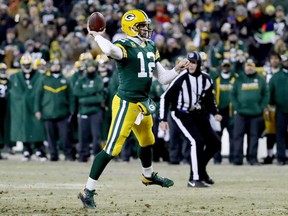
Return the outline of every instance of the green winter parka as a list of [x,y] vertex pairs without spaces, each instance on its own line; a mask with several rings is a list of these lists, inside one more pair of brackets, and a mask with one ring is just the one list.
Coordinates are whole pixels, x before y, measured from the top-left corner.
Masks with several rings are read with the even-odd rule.
[[10,87],[11,87],[9,91],[10,95],[10,100],[11,122],[11,141],[34,142],[45,141],[45,133],[44,124],[42,120],[36,119],[35,114],[34,106],[35,96],[36,90],[40,79],[42,75],[36,71],[32,71],[30,79],[25,79],[25,73],[21,72],[11,75],[10,80]]

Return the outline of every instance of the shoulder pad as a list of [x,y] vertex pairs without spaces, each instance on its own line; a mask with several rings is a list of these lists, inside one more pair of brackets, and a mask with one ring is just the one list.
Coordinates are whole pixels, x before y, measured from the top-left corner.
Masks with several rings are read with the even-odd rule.
[[120,45],[124,44],[128,44],[127,43],[129,40],[126,38],[121,38],[123,39],[119,39],[113,42],[113,44],[122,44]]

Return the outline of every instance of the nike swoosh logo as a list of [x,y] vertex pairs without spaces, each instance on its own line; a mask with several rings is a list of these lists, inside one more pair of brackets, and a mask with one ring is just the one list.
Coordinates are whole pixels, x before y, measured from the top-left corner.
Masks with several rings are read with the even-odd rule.
[[195,187],[195,183],[190,183],[189,181],[189,184],[193,187]]

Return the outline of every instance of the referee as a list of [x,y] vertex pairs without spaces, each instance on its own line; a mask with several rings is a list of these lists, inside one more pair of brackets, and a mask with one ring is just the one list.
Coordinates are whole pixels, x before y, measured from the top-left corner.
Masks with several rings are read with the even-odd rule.
[[208,74],[201,72],[201,57],[199,53],[193,50],[187,57],[190,62],[188,69],[181,72],[178,77],[174,80],[163,94],[162,94],[160,102],[160,127],[164,130],[168,129],[167,117],[169,106],[171,110],[171,116],[173,120],[188,140],[191,146],[190,151],[190,175],[188,183],[188,187],[207,187],[207,184],[214,184],[214,181],[208,175],[206,171],[206,166],[209,161],[220,148],[221,144],[221,141],[219,137],[212,128],[209,121],[209,115],[210,113],[214,115],[216,121],[222,121],[222,116],[218,114],[218,110],[215,101],[213,91],[213,84]]

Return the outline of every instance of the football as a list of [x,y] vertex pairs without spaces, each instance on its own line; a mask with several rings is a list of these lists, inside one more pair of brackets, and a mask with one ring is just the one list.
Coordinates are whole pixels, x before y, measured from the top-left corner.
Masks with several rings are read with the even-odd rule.
[[94,12],[89,16],[88,21],[88,25],[91,31],[101,32],[102,31],[106,28],[106,21],[104,16],[99,12]]

